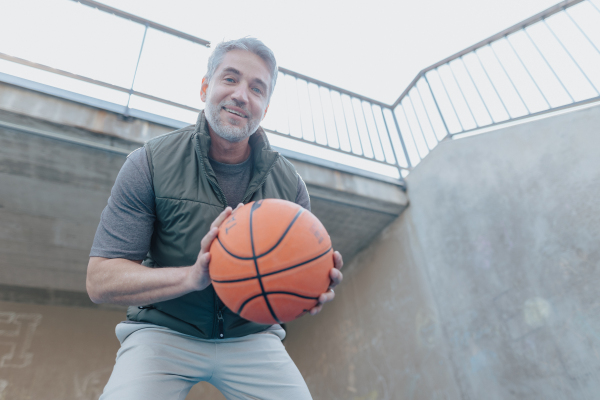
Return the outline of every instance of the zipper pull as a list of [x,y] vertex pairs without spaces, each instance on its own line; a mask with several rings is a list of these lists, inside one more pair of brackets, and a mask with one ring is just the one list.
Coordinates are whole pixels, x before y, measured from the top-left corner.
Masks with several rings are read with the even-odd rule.
[[218,330],[219,338],[223,339],[224,337],[224,319],[222,314],[222,310],[218,310],[217,312],[218,324]]

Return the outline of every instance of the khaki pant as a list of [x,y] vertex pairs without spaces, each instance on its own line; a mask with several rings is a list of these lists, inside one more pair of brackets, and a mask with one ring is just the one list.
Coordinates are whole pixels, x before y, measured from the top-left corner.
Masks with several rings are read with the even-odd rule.
[[117,325],[116,332],[121,344],[113,371],[100,400],[184,400],[193,385],[201,381],[209,382],[222,392],[227,399],[296,400],[312,399],[307,387],[300,373],[281,343],[282,331],[268,331],[237,338],[214,340],[206,340],[179,333],[170,329],[151,324],[131,323],[122,323]]

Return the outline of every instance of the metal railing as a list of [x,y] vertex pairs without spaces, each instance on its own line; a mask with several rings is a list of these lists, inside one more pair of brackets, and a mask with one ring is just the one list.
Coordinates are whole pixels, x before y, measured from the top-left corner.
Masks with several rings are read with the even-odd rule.
[[[272,134],[308,144],[316,149],[325,149],[387,167],[397,168],[402,178],[443,139],[489,126],[600,98],[600,7],[591,0],[567,0],[421,71],[393,105],[389,105],[280,67],[278,81],[263,126]],[[127,20],[143,27],[143,32],[138,31],[138,49],[128,76],[120,80],[121,84],[1,53],[1,59],[108,89],[122,94],[123,114],[127,116],[131,107],[153,112],[158,104],[191,114],[201,110],[197,93],[201,77],[197,73],[205,68],[209,42],[90,0],[78,0],[82,4]],[[191,44],[190,57],[197,57],[177,65],[191,65],[188,71],[168,71],[160,77],[190,74],[185,79],[198,85],[186,85],[187,93],[169,92],[162,87],[149,85],[148,63],[152,61],[151,54],[168,51],[153,31]],[[149,34],[159,47],[148,47]],[[131,83],[128,88],[124,83],[128,78]]]
[[536,115],[600,98],[600,7],[591,0],[567,0],[437,63],[421,71],[392,106],[406,143],[411,165],[417,164],[440,141],[458,134],[473,132],[481,128]]
[[406,159],[405,148],[398,133],[396,120],[389,105],[280,67],[277,85],[271,101],[271,106],[262,125],[272,133],[308,143],[314,146],[333,149],[337,152],[399,169],[399,171],[408,170],[408,165],[401,161]]

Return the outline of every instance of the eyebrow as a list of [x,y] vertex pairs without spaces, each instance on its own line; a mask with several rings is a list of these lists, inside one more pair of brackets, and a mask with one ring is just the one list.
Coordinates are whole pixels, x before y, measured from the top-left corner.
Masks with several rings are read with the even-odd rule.
[[226,73],[232,73],[241,76],[242,74],[241,72],[236,69],[232,67],[227,67],[223,69],[223,74]]
[[[239,76],[243,76],[243,74],[238,70],[232,67],[227,67],[223,69],[223,74],[228,73],[232,73]],[[266,83],[262,80],[258,78],[254,78],[252,82],[260,86],[266,91],[268,87]]]

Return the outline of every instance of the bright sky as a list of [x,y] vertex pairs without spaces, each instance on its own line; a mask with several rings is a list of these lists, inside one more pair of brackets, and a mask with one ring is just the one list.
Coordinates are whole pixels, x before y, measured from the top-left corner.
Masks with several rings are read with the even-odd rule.
[[[420,70],[529,17],[555,4],[557,0],[485,0],[371,1],[307,0],[295,3],[272,0],[210,2],[188,0],[102,0],[105,4],[216,43],[245,36],[256,36],[273,49],[280,66],[389,104],[394,102]],[[143,26],[68,0],[0,0],[0,52],[128,88],[131,84],[144,31]],[[194,107],[203,108],[198,92],[210,50],[196,44],[150,29],[147,35],[134,86],[135,90]],[[0,71],[119,104],[127,104],[127,94],[26,67],[0,59]],[[128,106],[183,121],[194,122],[196,113],[133,96]],[[279,80],[265,127],[296,135],[290,120],[282,121],[288,129],[279,130],[273,118],[287,114],[275,111],[276,106],[285,107],[286,100],[278,94],[297,83]],[[301,149],[304,144],[277,136],[272,138],[272,144],[315,155],[315,146]],[[356,166],[356,159],[350,156],[328,155],[317,149],[323,157]],[[306,106],[300,102],[299,114],[306,114]],[[302,129],[297,120],[295,130]],[[391,166],[393,175],[398,172]]]
[[378,0],[365,1],[345,0],[309,0],[290,2],[271,0],[249,1],[245,0],[213,1],[179,0],[102,0],[106,4],[216,43],[224,39],[231,39],[249,35],[260,39],[273,49],[281,66],[326,82],[387,103],[393,103],[420,70],[438,61],[556,4],[558,0],[422,0],[418,1]]

